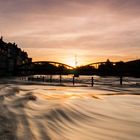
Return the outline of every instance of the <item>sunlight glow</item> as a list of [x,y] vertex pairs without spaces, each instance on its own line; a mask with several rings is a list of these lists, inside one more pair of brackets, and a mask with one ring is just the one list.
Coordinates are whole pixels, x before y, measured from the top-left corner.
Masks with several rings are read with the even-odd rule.
[[76,61],[72,58],[71,60],[71,58],[67,58],[67,60],[66,58],[64,63],[73,67],[76,67],[75,62]]

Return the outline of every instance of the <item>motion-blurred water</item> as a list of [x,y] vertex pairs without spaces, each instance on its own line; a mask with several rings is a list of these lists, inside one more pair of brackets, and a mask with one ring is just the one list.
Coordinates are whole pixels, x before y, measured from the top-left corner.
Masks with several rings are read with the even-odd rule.
[[[117,78],[112,77],[108,78],[94,77],[98,86],[90,87],[74,86],[49,86],[45,83],[32,82],[26,81],[20,81],[19,79],[13,80],[5,80],[1,81],[0,88],[0,140],[139,140],[140,138],[140,94],[140,90],[139,86],[129,86],[138,84],[140,80],[133,78],[129,78],[127,79],[134,83],[127,86],[128,81],[125,82],[126,86],[119,86]],[[89,77],[79,77],[84,81],[88,82]],[[112,85],[112,81],[116,86]],[[106,85],[103,83],[109,83]],[[116,83],[113,82],[116,80]]]

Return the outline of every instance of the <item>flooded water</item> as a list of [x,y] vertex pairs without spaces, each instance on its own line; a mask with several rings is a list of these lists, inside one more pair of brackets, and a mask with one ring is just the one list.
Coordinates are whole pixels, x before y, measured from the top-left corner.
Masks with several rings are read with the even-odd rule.
[[[140,140],[140,91],[139,83],[138,79],[131,78],[131,84],[126,82],[124,86],[119,86],[117,78],[115,84],[111,84],[114,79],[104,78],[105,83],[101,81],[100,77],[97,77],[96,82],[96,86],[92,87],[86,86],[88,87],[77,86],[50,86],[46,83],[30,82],[26,81],[14,80],[1,80],[0,89],[0,140]],[[86,81],[89,78],[85,78],[84,80]],[[125,78],[130,81],[130,79]]]

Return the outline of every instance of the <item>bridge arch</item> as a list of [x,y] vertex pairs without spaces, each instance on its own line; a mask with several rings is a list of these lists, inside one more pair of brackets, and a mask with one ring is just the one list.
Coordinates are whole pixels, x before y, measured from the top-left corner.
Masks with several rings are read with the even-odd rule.
[[69,70],[73,70],[75,68],[73,67],[63,63],[51,61],[34,61],[36,62],[27,63],[19,66],[17,70],[19,75],[32,75],[36,74],[34,75],[39,74],[58,74],[62,73],[64,74],[68,73]]
[[35,61],[31,63],[34,64],[53,64],[57,66],[62,66],[66,67],[70,69],[74,69],[75,68],[71,66],[60,62],[50,61]]
[[[96,68],[100,67],[98,66],[100,65],[108,63],[106,62],[97,62],[93,63],[90,63],[84,66],[94,66]],[[110,62],[114,65],[117,63],[115,62]]]
[[96,68],[100,67],[99,66],[99,65],[104,64],[107,62],[96,62],[94,63],[90,63],[84,66],[94,66]]

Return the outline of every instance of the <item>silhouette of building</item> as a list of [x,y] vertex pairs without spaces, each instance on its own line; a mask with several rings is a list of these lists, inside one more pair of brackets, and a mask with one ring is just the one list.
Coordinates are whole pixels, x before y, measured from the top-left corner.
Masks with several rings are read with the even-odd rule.
[[0,40],[0,76],[10,75],[14,75],[16,73],[17,67],[23,64],[29,63],[32,62],[32,59],[28,57],[28,54],[20,49],[20,47],[19,49],[15,43],[7,43],[3,41],[3,37],[1,37]]

